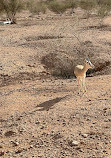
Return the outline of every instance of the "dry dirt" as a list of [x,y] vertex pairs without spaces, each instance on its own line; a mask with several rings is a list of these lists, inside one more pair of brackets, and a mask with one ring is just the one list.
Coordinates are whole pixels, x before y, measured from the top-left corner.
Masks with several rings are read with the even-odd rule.
[[[107,26],[99,27],[97,17],[93,17],[87,20],[82,18],[82,13],[78,9],[75,16],[62,16],[50,14],[38,16],[30,16],[26,11],[18,15],[18,23],[15,25],[10,25],[0,26],[0,157],[5,158],[40,158],[111,158],[111,26],[107,24],[109,23],[111,18],[105,19]],[[74,68],[75,64],[83,63],[85,56],[89,56],[96,68],[88,73],[90,77],[86,77],[87,87],[87,92],[83,95],[78,95],[77,83],[75,77],[68,76],[68,78],[64,78],[65,73],[63,67],[69,71],[70,65]],[[63,73],[63,78],[51,75],[60,75],[60,69]],[[73,64],[69,64],[73,59]]]

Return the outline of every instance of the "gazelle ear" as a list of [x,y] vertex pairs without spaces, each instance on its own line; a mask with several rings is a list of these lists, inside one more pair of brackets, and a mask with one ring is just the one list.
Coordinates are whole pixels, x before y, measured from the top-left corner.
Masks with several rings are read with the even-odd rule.
[[87,63],[91,61],[90,60],[88,57],[85,59],[85,63],[86,61]]
[[86,57],[85,62],[89,62],[88,57],[87,59]]
[[88,57],[85,59],[88,61],[90,61]]

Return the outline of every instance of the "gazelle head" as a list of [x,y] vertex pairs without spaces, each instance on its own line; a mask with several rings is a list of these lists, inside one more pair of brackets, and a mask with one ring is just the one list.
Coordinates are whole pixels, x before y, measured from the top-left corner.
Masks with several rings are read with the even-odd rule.
[[94,67],[94,66],[91,62],[88,57],[85,59],[85,64],[88,69],[93,69]]

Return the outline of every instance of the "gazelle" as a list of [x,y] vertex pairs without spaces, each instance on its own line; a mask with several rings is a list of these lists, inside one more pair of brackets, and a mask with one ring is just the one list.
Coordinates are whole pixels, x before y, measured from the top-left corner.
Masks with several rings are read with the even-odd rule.
[[90,58],[86,58],[85,61],[84,65],[77,65],[74,70],[74,73],[77,78],[79,89],[79,95],[81,91],[82,93],[83,91],[83,95],[86,91],[86,87],[85,83],[86,73],[88,69],[93,69],[94,67],[94,66],[89,59]]

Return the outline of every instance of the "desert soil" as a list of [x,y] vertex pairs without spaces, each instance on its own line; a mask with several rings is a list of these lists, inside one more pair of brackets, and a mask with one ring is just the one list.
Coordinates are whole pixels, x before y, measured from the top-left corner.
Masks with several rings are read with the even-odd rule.
[[[0,26],[0,157],[5,158],[40,158],[111,158],[111,27],[108,22],[110,22],[111,18],[105,19],[107,26],[101,28],[97,27],[99,21],[97,17],[92,17],[87,20],[77,16],[67,16],[51,15],[31,16],[26,11],[18,15],[18,23],[15,25],[10,25]],[[86,79],[87,92],[83,95],[78,95],[78,89],[75,77],[67,78],[52,76],[50,66],[46,65],[41,62],[42,58],[51,53],[56,53],[58,59],[63,56],[63,59],[69,58],[74,59],[75,65],[83,62],[85,57],[88,55],[95,66],[95,71],[91,71],[89,76]],[[84,48],[80,47],[80,43],[85,44]],[[76,14],[81,15],[79,9]]]

